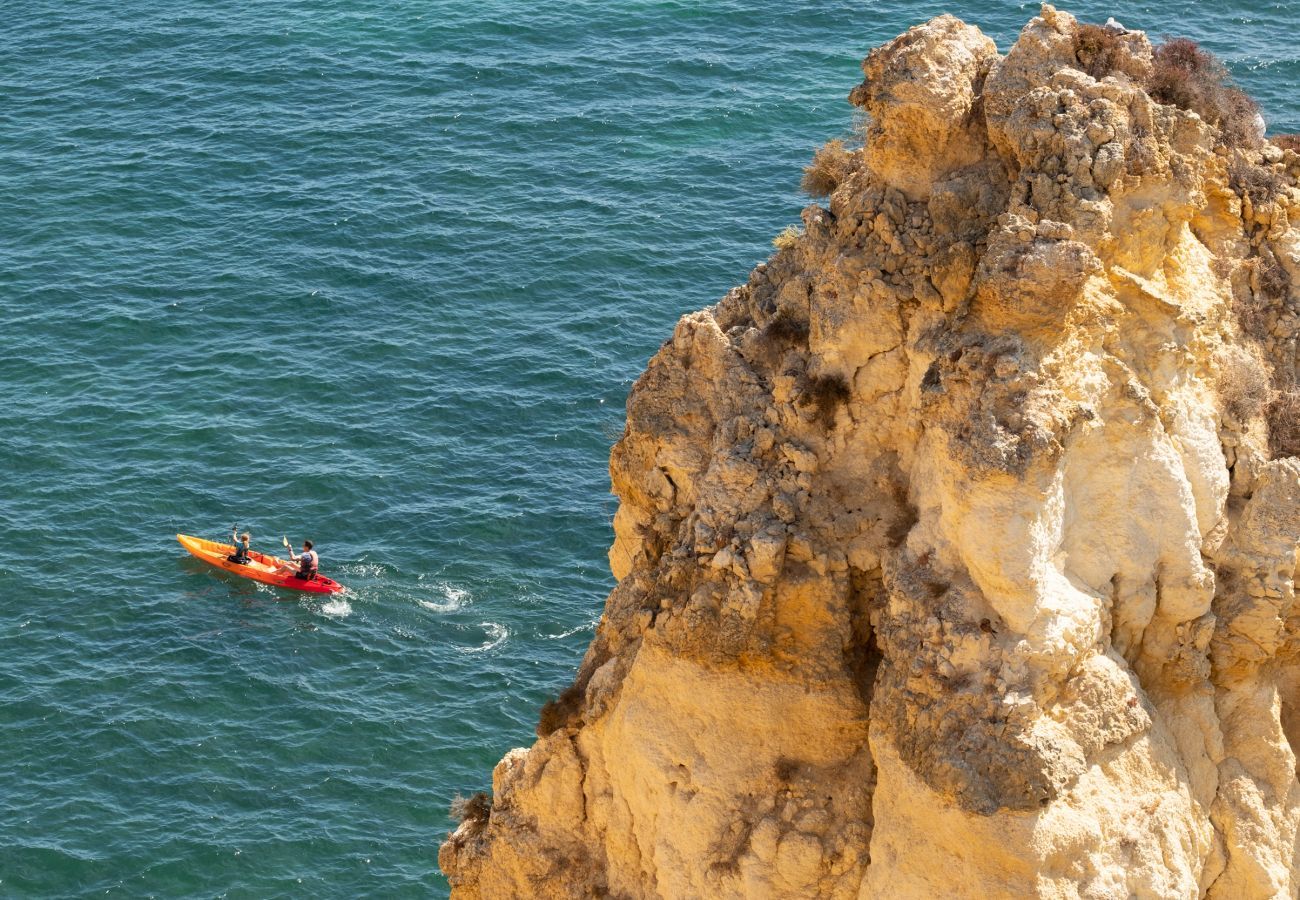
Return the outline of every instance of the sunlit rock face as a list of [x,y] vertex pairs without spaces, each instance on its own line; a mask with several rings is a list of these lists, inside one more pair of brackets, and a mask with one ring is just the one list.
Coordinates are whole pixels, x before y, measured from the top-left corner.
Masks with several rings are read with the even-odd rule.
[[1292,744],[1300,735],[1300,679],[1294,585],[1300,527],[1300,461],[1283,455],[1295,380],[1298,155],[1263,142],[1227,140],[1223,128],[1148,94],[1153,49],[1142,32],[1113,33],[1111,72],[1083,59],[1077,21],[1046,5],[1004,57],[978,29],[943,15],[872,51],[850,99],[869,114],[865,147],[838,152],[828,201],[804,210],[802,231],[713,307],[685,316],[631,391],[625,432],[610,457],[613,488],[621,501],[609,560],[618,581],[573,687],[545,712],[534,747],[510,752],[495,768],[491,817],[464,822],[439,853],[457,897],[1295,897],[1300,793]]

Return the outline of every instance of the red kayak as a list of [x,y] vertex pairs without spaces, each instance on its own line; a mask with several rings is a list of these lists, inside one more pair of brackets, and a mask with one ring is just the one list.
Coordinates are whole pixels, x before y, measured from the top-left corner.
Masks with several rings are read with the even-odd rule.
[[293,574],[294,564],[276,557],[250,550],[248,563],[233,563],[228,557],[234,554],[234,546],[219,543],[183,534],[177,534],[177,539],[185,549],[200,560],[236,575],[273,586],[322,594],[332,594],[345,591],[344,585],[319,574],[311,580],[300,578]]

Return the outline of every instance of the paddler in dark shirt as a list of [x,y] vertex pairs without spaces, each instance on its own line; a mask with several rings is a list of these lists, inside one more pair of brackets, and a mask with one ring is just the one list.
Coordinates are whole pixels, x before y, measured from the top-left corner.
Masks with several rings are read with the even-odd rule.
[[230,561],[239,564],[246,564],[250,562],[250,546],[251,534],[246,531],[237,538],[236,534],[237,528],[232,528],[232,544],[234,544],[234,553],[226,558]]

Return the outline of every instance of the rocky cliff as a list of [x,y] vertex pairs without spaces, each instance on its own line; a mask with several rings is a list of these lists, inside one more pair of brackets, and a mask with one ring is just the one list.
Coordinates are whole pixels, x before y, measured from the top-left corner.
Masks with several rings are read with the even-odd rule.
[[610,561],[618,582],[573,686],[544,710],[536,745],[510,752],[493,771],[493,797],[443,844],[439,859],[458,897],[1295,897],[1300,797],[1294,742],[1300,738],[1300,611],[1294,607],[1300,492],[1295,385],[1300,155],[1263,140],[1251,107],[1193,47],[1154,48],[1143,33],[1089,26],[1045,5],[1004,57],[980,30],[943,15],[872,51],[850,100],[869,114],[865,147],[821,150],[808,175],[829,199],[803,211],[803,227],[716,306],[683,318],[630,393],[626,430],[610,460],[619,506]]

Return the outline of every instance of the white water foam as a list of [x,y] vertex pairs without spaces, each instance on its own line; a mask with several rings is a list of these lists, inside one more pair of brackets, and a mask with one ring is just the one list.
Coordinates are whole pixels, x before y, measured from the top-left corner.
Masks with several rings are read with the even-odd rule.
[[339,567],[339,571],[351,575],[355,575],[373,579],[378,579],[383,577],[386,573],[387,569],[383,564],[367,562],[360,562],[343,565]]
[[476,653],[485,652],[496,648],[508,639],[510,632],[503,624],[489,622],[483,622],[478,625],[485,630],[489,639],[480,646],[471,648],[460,648],[462,653]]
[[564,639],[580,632],[594,630],[599,620],[598,618],[558,634],[546,634],[540,635],[543,639],[557,640]]
[[321,607],[321,613],[329,617],[336,618],[344,618],[351,614],[352,608],[346,599],[336,598],[324,603]]
[[455,612],[469,605],[472,600],[472,596],[468,590],[446,583],[439,583],[435,586],[442,592],[444,598],[440,601],[418,600],[420,606],[433,612],[442,613]]

